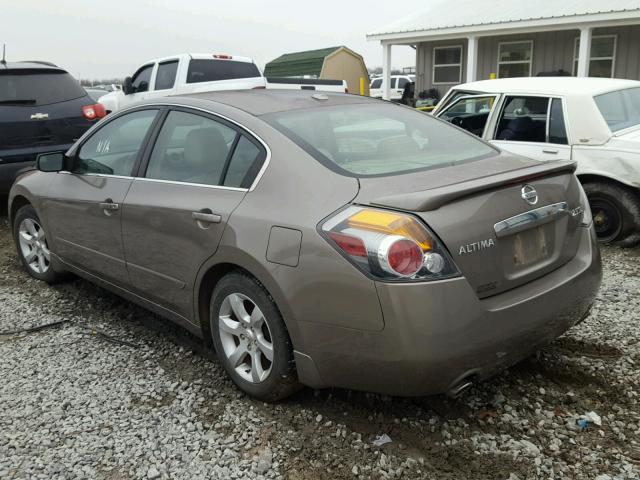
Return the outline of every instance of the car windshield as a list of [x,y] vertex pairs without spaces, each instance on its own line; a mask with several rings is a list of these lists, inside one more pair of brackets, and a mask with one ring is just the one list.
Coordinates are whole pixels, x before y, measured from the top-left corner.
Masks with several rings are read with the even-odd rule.
[[79,83],[67,73],[62,71],[58,72],[49,70],[26,70],[10,71],[0,72],[0,105],[29,105],[38,106],[67,101],[85,96],[86,93]]
[[640,124],[640,86],[599,95],[594,97],[595,102],[601,114],[612,132],[616,132]]
[[262,117],[317,159],[330,168],[344,175],[362,177],[391,175],[447,166],[497,155],[497,151],[487,144],[466,133],[428,115],[408,108],[380,102],[375,104],[365,104],[345,105],[279,112]]

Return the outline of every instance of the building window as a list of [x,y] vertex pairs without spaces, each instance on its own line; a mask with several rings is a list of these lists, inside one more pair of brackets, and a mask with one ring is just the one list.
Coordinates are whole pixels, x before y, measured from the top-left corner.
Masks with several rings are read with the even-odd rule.
[[[614,75],[617,35],[599,35],[592,36],[590,57],[589,60],[589,71],[588,76],[593,77],[599,77],[612,78]],[[574,46],[573,76],[577,76],[578,62],[580,43],[580,38],[576,36]]]
[[434,85],[445,84],[457,84],[461,83],[462,69],[462,46],[446,46],[444,47],[434,47],[433,52],[433,75],[432,82]]
[[499,44],[498,55],[498,70],[497,74],[498,78],[521,77],[531,76],[532,63],[533,41],[520,41],[518,42],[504,42]]

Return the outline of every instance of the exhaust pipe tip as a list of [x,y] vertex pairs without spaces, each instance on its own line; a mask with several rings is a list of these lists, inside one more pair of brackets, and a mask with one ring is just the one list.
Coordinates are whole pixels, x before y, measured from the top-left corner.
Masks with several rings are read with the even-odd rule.
[[473,386],[474,382],[468,380],[464,380],[448,390],[446,395],[451,399],[458,399],[469,389]]

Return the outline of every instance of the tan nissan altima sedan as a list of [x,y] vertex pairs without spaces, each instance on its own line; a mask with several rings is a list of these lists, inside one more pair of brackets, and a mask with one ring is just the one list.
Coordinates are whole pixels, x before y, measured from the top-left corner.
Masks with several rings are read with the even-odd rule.
[[447,123],[399,105],[358,96],[297,91],[255,90],[170,97],[144,103],[108,116],[83,136],[68,152],[40,155],[36,170],[24,174],[11,189],[9,211],[18,252],[29,274],[48,283],[60,280],[66,272],[72,272],[174,321],[211,342],[228,374],[243,391],[264,400],[279,400],[303,385],[319,387],[335,386],[401,395],[458,394],[471,384],[521,360],[586,317],[601,282],[601,263],[589,209],[571,162],[538,162],[505,153]]

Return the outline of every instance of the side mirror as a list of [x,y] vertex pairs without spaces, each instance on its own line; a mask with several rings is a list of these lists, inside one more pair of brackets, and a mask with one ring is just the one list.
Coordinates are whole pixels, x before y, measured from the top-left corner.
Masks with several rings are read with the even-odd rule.
[[134,91],[132,83],[132,78],[127,76],[124,80],[123,87],[122,85],[122,90],[125,95],[130,95],[128,94],[134,93]]
[[64,153],[60,152],[54,152],[52,153],[46,153],[38,155],[36,161],[36,168],[43,172],[58,172],[64,170],[65,157]]

